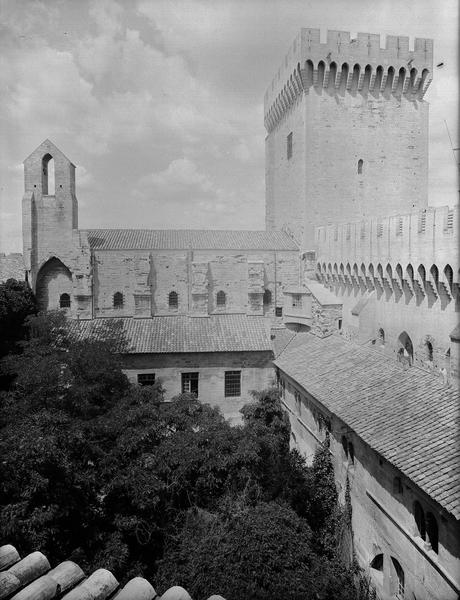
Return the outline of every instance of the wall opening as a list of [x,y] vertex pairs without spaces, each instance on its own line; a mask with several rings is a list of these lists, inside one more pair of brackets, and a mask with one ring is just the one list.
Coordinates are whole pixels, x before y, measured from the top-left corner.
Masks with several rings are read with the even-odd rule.
[[290,132],[287,137],[287,158],[289,161],[292,157],[293,153],[293,134],[294,133]]
[[399,348],[398,353],[398,358],[400,361],[407,362],[412,366],[413,360],[413,346],[412,341],[408,334],[404,330],[398,338],[398,344]]
[[122,308],[124,303],[123,294],[120,292],[116,292],[113,297],[113,307],[116,308]]
[[55,195],[55,166],[53,157],[49,154],[46,154],[42,160],[42,195]]
[[391,557],[392,567],[393,567],[391,581],[391,593],[399,600],[404,600],[405,592],[405,579],[404,572],[399,562],[393,557]]
[[64,293],[60,295],[59,306],[62,309],[66,308],[70,308],[71,304],[70,294]]
[[67,294],[70,300],[73,288],[71,271],[58,259],[53,256],[41,267],[37,275],[35,291],[38,305],[40,311],[46,311],[60,308],[60,299],[62,294]]
[[421,505],[418,501],[415,501],[413,505],[414,517],[417,529],[418,535],[423,539],[421,540],[426,540],[426,535],[425,518],[423,509]]
[[358,161],[357,170],[358,174],[362,174],[363,172],[363,159],[359,159]]
[[170,291],[168,298],[168,302],[169,308],[173,309],[177,309],[178,307],[178,296],[177,292],[173,291],[171,293]]
[[225,307],[226,303],[226,295],[224,291],[219,291],[216,296],[216,303],[217,307]]
[[426,517],[426,532],[431,548],[434,552],[438,553],[438,547],[439,543],[438,540],[439,536],[438,529],[438,525],[435,517],[431,512],[427,512]]

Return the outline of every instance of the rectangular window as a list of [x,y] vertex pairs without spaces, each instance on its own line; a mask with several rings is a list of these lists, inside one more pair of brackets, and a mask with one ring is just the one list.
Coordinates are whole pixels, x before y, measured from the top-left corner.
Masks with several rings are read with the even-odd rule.
[[193,394],[198,398],[198,386],[199,372],[194,372],[192,373],[182,373],[182,393],[189,393]]
[[278,317],[282,317],[282,307],[276,307],[275,310],[275,316]]
[[153,373],[143,373],[137,375],[137,382],[139,385],[146,386],[153,385],[155,382],[155,374]]
[[302,306],[302,296],[300,295],[293,295],[292,298],[292,307],[295,308],[301,308]]
[[293,152],[293,134],[292,132],[288,134],[287,139],[287,158],[288,160],[291,159]]
[[224,393],[225,397],[234,397],[241,396],[241,371],[225,371],[225,386]]

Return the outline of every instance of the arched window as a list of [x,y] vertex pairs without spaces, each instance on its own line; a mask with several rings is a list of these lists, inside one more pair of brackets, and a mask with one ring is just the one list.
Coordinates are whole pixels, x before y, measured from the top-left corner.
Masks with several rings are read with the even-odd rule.
[[390,66],[388,70],[387,77],[387,79],[385,89],[385,93],[390,93],[392,89],[393,85],[394,77],[394,68]]
[[415,501],[413,505],[414,516],[418,532],[421,538],[424,540],[426,539],[426,534],[425,517],[423,509],[421,505],[418,501]]
[[216,296],[216,303],[217,307],[224,307],[226,304],[226,295],[224,291],[219,291]]
[[383,585],[383,578],[384,558],[384,554],[377,554],[373,559],[370,564],[371,573],[374,580],[377,583],[381,586]]
[[359,159],[358,162],[357,170],[358,174],[362,174],[363,172],[363,159]]
[[427,512],[426,517],[426,532],[429,543],[430,542],[432,550],[438,554],[438,525],[435,517],[431,512]]
[[384,328],[379,328],[378,333],[378,338],[381,346],[384,346],[385,344],[385,333],[383,329]]
[[453,271],[450,265],[448,263],[444,269],[444,274],[448,284],[450,290],[452,290],[453,282]]
[[355,459],[354,448],[352,442],[349,442],[348,445],[348,451],[349,459],[351,464],[354,464],[354,457]]
[[357,91],[360,74],[360,66],[359,64],[355,64],[353,68],[353,72],[351,86],[351,90],[352,92]]
[[113,307],[116,308],[122,308],[124,303],[123,294],[120,292],[116,292],[113,297]]
[[176,309],[178,308],[178,296],[177,292],[173,291],[171,293],[170,291],[168,298],[168,302],[169,308]]
[[394,571],[394,577],[392,577],[392,586],[391,593],[399,600],[403,600],[405,593],[405,581],[404,572],[399,562],[393,557],[391,557],[392,564]]
[[270,306],[272,302],[272,295],[270,290],[266,289],[264,292],[263,298],[263,302],[264,306]]
[[405,331],[400,334],[398,339],[399,349],[398,354],[401,358],[401,360],[404,359],[412,366],[413,360],[413,345],[411,339]]
[[376,77],[374,83],[374,91],[378,93],[380,90],[381,85],[383,76],[383,68],[382,66],[378,66],[376,72]]
[[66,293],[62,293],[60,297],[59,304],[60,308],[70,308],[71,304],[70,295]]
[[54,159],[50,154],[46,154],[42,160],[42,191],[43,195],[55,195],[55,172]]
[[323,85],[325,72],[325,64],[322,60],[318,63],[317,76],[317,87],[322,89]]

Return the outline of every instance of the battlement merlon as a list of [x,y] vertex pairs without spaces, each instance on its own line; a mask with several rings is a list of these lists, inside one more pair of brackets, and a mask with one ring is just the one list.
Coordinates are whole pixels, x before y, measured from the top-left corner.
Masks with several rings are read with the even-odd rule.
[[324,44],[320,42],[320,29],[314,29],[302,28],[291,45],[282,63],[267,90],[264,98],[265,114],[284,87],[299,64],[302,70],[307,60],[311,60],[315,65],[323,59],[327,67],[331,62],[335,62],[339,68],[346,62],[351,70],[355,64],[359,64],[363,71],[368,64],[374,69],[381,65],[385,70],[391,66],[398,72],[400,68],[411,69],[415,68],[420,75],[425,68],[432,74],[433,64],[433,39],[415,38],[413,51],[409,49],[409,37],[387,35],[385,47],[381,48],[381,38],[380,34],[358,33],[356,39],[350,39],[350,32],[331,30],[327,30],[327,40]]

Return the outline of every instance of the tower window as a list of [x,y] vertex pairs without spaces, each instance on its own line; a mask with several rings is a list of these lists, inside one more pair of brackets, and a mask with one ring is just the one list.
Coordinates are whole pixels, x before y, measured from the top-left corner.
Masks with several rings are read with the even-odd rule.
[[124,303],[123,294],[120,292],[116,292],[113,297],[113,307],[116,308],[122,308]]
[[360,159],[358,161],[358,174],[362,174],[363,172],[363,161],[364,160]]
[[225,397],[236,397],[241,396],[241,371],[225,371],[225,384],[224,393]]
[[287,137],[287,158],[288,160],[292,158],[293,152],[293,134],[294,133],[290,132]]
[[427,341],[426,344],[426,357],[429,362],[432,362],[433,360],[433,347],[430,341]]
[[188,393],[193,394],[198,398],[198,388],[199,372],[193,372],[191,373],[182,373],[182,393]]
[[226,296],[225,292],[221,291],[219,291],[216,296],[216,301],[217,307],[224,307],[226,304]]
[[59,304],[60,308],[70,308],[71,304],[71,302],[69,294],[65,293],[63,293],[62,295],[61,293]]
[[282,317],[283,311],[282,307],[277,307],[279,306],[275,307],[275,316],[278,317]]
[[178,308],[178,296],[177,292],[173,291],[171,293],[170,291],[168,298],[168,302],[169,308],[176,309]]

